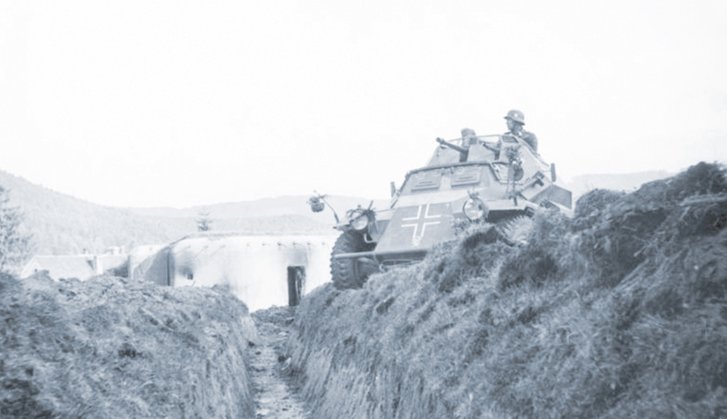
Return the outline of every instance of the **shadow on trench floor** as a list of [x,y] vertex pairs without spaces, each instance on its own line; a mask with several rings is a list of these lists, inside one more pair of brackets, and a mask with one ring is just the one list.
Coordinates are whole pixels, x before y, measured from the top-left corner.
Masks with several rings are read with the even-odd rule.
[[259,338],[248,350],[250,355],[250,378],[253,386],[256,418],[301,419],[311,417],[302,398],[298,395],[290,377],[286,371],[289,361],[285,353],[284,345],[289,336],[295,312],[295,307],[274,307],[253,312],[252,316],[255,322]]

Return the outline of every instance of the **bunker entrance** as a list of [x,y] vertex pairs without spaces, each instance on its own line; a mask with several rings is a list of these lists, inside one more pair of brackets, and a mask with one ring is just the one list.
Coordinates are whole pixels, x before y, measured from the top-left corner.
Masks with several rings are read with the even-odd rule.
[[289,306],[297,306],[299,303],[302,296],[303,290],[305,283],[305,268],[301,266],[289,266],[287,269],[288,295],[288,302]]

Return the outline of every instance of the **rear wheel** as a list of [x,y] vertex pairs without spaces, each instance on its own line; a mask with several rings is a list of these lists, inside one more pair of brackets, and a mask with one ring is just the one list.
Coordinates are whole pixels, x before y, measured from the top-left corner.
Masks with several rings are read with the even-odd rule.
[[352,231],[348,231],[342,233],[336,241],[333,248],[330,261],[332,279],[336,288],[342,289],[357,288],[361,287],[373,270],[366,264],[362,263],[355,258],[335,258],[335,255],[345,253],[356,253],[371,250],[374,245],[365,243],[361,235]]
[[532,218],[525,215],[518,215],[504,220],[498,223],[497,226],[499,232],[509,244],[516,245],[528,244],[529,235],[533,227],[533,222]]

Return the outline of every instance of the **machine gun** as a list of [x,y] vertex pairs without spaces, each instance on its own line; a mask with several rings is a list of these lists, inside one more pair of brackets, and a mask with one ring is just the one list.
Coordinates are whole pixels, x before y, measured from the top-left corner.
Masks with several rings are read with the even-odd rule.
[[465,148],[449,142],[443,139],[438,137],[437,139],[436,137],[436,141],[443,146],[445,146],[453,149],[461,153],[467,155],[465,154],[469,151]]
[[468,149],[449,142],[443,139],[438,137],[436,141],[443,146],[448,147],[459,152],[460,154],[460,162],[464,162],[467,161],[468,153]]

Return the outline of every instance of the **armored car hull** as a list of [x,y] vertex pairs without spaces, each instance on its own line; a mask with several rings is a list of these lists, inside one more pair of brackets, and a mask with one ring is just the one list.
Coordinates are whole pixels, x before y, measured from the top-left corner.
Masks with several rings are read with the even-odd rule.
[[343,232],[333,249],[331,261],[332,277],[337,286],[344,288],[360,286],[370,274],[392,265],[415,262],[422,259],[433,246],[455,238],[457,230],[468,223],[493,223],[502,227],[504,233],[512,233],[514,221],[528,220],[539,208],[545,207],[569,212],[572,206],[572,193],[558,184],[553,166],[548,164],[522,140],[515,136],[478,136],[475,142],[470,138],[467,145],[462,138],[449,142],[441,140],[427,166],[408,172],[400,188],[394,191],[389,207],[381,210],[360,207],[348,211],[344,220],[335,226]]

